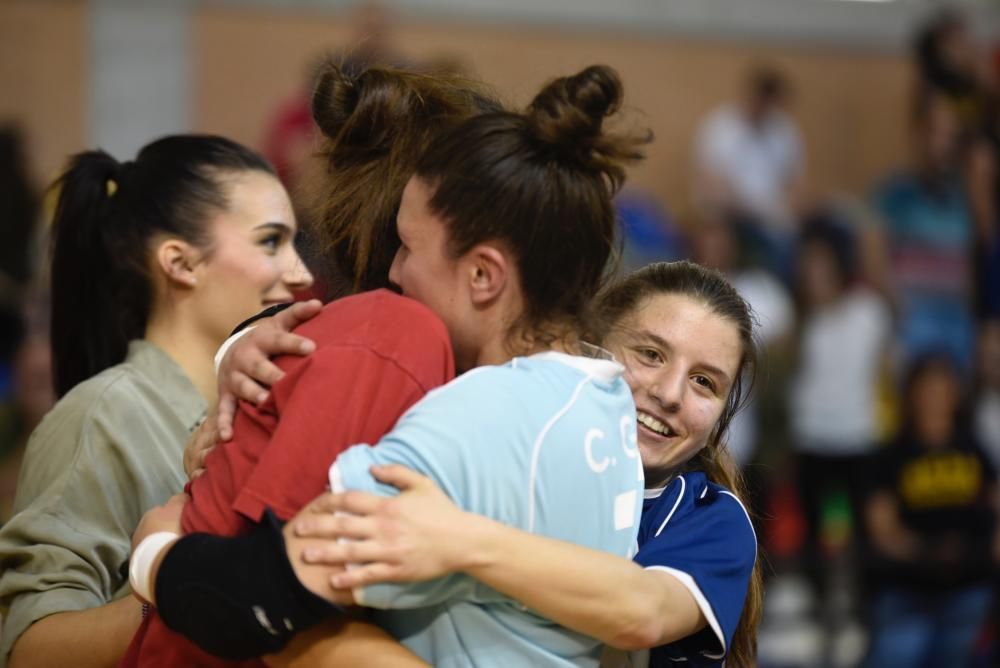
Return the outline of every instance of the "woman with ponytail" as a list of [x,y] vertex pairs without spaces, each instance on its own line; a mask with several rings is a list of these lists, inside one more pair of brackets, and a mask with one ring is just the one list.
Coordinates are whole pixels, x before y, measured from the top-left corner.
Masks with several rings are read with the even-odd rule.
[[52,228],[52,341],[57,404],[31,436],[17,487],[16,516],[0,531],[0,602],[3,608],[1,663],[12,667],[42,665],[104,666],[118,663],[141,616],[141,608],[128,593],[127,570],[131,534],[145,511],[183,489],[186,479],[182,463],[183,447],[217,398],[212,355],[235,325],[268,304],[288,301],[312,280],[292,246],[296,227],[289,200],[269,164],[255,153],[226,139],[209,136],[169,136],[145,146],[133,162],[120,163],[102,150],[77,154],[57,184],[59,196]]

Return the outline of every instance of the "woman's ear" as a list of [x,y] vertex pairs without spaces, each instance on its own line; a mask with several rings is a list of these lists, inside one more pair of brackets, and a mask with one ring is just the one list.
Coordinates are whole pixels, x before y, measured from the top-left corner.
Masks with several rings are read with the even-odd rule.
[[179,239],[171,238],[162,242],[157,246],[154,258],[156,267],[162,273],[169,284],[190,288],[194,288],[198,281],[195,270],[200,256],[198,250],[188,243]]
[[497,299],[503,292],[511,276],[512,267],[509,259],[505,253],[497,247],[489,244],[480,244],[471,249],[467,255],[470,260],[469,269],[469,286],[473,304],[477,306],[484,306]]

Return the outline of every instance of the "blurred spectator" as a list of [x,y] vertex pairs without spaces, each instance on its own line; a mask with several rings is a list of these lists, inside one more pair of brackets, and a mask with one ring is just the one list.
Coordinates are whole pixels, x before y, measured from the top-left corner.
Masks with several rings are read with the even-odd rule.
[[20,129],[14,126],[0,127],[0,224],[3,228],[4,243],[0,245],[0,525],[9,518],[26,437],[52,404],[50,356],[43,316],[38,307],[42,302],[29,296],[29,287],[38,265],[38,226],[39,200],[31,183]]
[[987,451],[996,469],[1000,470],[1000,318],[982,322],[979,332],[979,358],[978,363],[979,381],[978,396],[975,407],[975,422],[977,436]]
[[650,194],[634,188],[625,188],[615,199],[615,208],[620,221],[623,234],[622,265],[623,271],[628,272],[638,269],[652,262],[677,260],[686,257],[685,239],[667,211],[657,199]]
[[0,424],[3,430],[4,448],[0,455],[0,525],[4,524],[12,515],[18,475],[28,437],[55,402],[52,380],[51,354],[48,339],[44,332],[38,332],[36,336],[26,337],[15,356],[13,374],[13,394],[10,400],[0,407]]
[[798,266],[801,318],[798,361],[789,390],[789,412],[793,446],[797,453],[798,485],[806,527],[803,564],[816,592],[824,602],[828,554],[824,539],[825,522],[833,511],[844,535],[837,537],[841,541],[852,535],[860,543],[860,520],[865,488],[864,471],[878,439],[876,390],[891,338],[891,314],[882,296],[857,282],[856,243],[846,225],[819,214],[805,222],[799,247]]
[[374,0],[363,0],[355,5],[345,16],[351,28],[348,43],[332,51],[321,54],[308,63],[301,87],[277,105],[273,115],[264,129],[263,154],[274,165],[280,179],[289,191],[299,224],[299,232],[296,237],[296,249],[313,275],[319,278],[309,289],[295,295],[297,299],[319,298],[325,300],[329,298],[330,289],[321,278],[327,273],[319,269],[321,249],[317,247],[312,223],[308,220],[307,208],[302,206],[300,188],[310,168],[321,168],[309,161],[316,146],[316,129],[310,106],[316,73],[331,59],[345,72],[355,77],[374,65],[408,66],[406,60],[397,52],[393,42],[393,13],[381,3]]
[[300,170],[313,149],[315,128],[310,109],[312,90],[317,71],[328,60],[332,59],[349,75],[356,76],[372,65],[403,65],[403,60],[392,45],[392,14],[377,2],[367,1],[357,4],[346,17],[351,29],[350,43],[333,54],[323,54],[308,65],[302,87],[289,98],[280,103],[269,125],[265,128],[264,155],[275,167],[282,182],[292,192],[300,177]]
[[976,231],[975,282],[976,315],[985,318],[1000,318],[1000,142],[983,138],[976,141],[967,154],[965,175]]
[[898,339],[904,359],[910,359],[930,349],[946,349],[967,371],[971,370],[974,335],[972,304],[972,257],[973,229],[969,205],[960,177],[959,124],[954,110],[941,95],[923,89],[915,98],[912,123],[915,152],[913,166],[890,178],[875,191],[874,204],[884,220],[885,246],[888,252],[887,283],[898,310]]
[[994,78],[987,55],[978,45],[965,16],[955,8],[945,8],[936,14],[918,31],[914,44],[914,54],[919,74],[924,85],[943,95],[953,106],[963,127],[982,130],[995,121],[991,116],[995,102]]
[[29,436],[55,402],[51,352],[49,341],[49,304],[43,279],[39,276],[26,291],[21,317],[24,335],[16,347],[11,366],[11,387],[9,395],[0,401],[0,526],[12,517],[17,483],[26,444]]
[[979,447],[963,408],[962,376],[948,353],[929,353],[913,361],[904,386],[904,420],[900,436],[891,444],[874,470],[873,490],[865,512],[874,555],[871,561],[876,588],[873,607],[873,635],[867,664],[873,668],[891,666],[967,666],[975,640],[989,611],[992,596],[990,578],[997,561],[1000,536],[996,534],[996,473]]
[[34,255],[31,251],[37,229],[38,199],[30,180],[28,166],[25,159],[22,133],[16,126],[2,126],[0,130],[0,220],[4,240],[0,247],[0,399],[10,390],[10,363],[23,335],[21,310],[25,289],[34,271]]
[[976,291],[977,311],[984,316],[1000,316],[1000,171],[997,166],[1000,149],[1000,96],[997,84],[998,73],[987,52],[976,40],[965,16],[952,7],[935,14],[918,33],[914,50],[923,86],[939,95],[950,105],[958,120],[963,150],[961,157],[971,214],[976,232]]
[[[692,258],[698,263],[722,272],[750,306],[758,322],[757,341],[768,369],[768,380],[773,381],[774,360],[783,356],[783,348],[790,338],[795,324],[794,304],[785,286],[766,270],[756,267],[747,267],[740,256],[740,249],[734,222],[718,217],[707,217],[692,230]],[[743,467],[753,461],[758,445],[758,412],[755,397],[738,413],[730,424],[727,439],[727,447],[737,462]]]
[[797,127],[785,110],[790,95],[789,84],[777,70],[761,67],[751,73],[743,98],[739,103],[725,105],[711,112],[699,129],[697,139],[695,197],[700,209],[710,215],[738,215],[744,227],[743,234],[749,237],[762,261],[784,277],[790,273],[797,210],[801,199],[805,168],[802,144]]

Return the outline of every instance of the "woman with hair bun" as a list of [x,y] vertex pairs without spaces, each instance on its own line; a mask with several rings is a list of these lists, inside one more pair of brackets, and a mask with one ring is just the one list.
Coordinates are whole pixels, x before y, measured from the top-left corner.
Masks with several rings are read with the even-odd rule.
[[[305,556],[311,563],[360,564],[345,572],[335,569],[331,585],[337,588],[365,588],[373,583],[420,581],[460,573],[503,592],[537,613],[609,644],[602,667],[677,665],[749,667],[755,664],[757,627],[761,614],[762,586],[753,525],[743,505],[743,482],[725,444],[726,429],[746,398],[756,367],[752,317],[748,305],[720,274],[688,262],[649,264],[606,290],[596,302],[605,325],[603,341],[626,368],[625,376],[636,401],[639,451],[645,474],[645,490],[637,553],[632,561],[530,533],[460,509],[429,479],[399,465],[372,470],[377,480],[404,491],[394,499],[355,492],[321,497],[291,523],[296,535],[355,541],[315,546],[304,556],[296,538],[288,540],[288,554],[293,563]],[[313,590],[324,596],[321,578],[316,578]]]
[[18,483],[15,516],[0,532],[0,603],[4,609],[1,664],[97,666],[117,663],[141,618],[141,607],[128,595],[127,571],[131,534],[145,511],[183,489],[186,478],[181,462],[184,445],[217,397],[212,355],[236,324],[269,304],[287,301],[313,281],[291,245],[297,227],[287,195],[267,162],[251,150],[218,136],[167,136],[144,147],[133,162],[120,163],[102,150],[77,154],[58,183],[59,197],[52,229],[52,342],[56,391],[61,398],[30,438]]
[[[325,266],[320,268],[334,299],[297,332],[314,340],[316,352],[306,360],[285,359],[265,402],[240,407],[232,439],[214,449],[204,463],[204,473],[194,481],[180,523],[185,533],[203,532],[223,536],[244,535],[264,520],[267,508],[286,520],[329,485],[327,468],[343,449],[358,442],[376,442],[421,396],[455,377],[455,363],[447,331],[432,311],[389,290],[389,269],[400,243],[395,224],[401,196],[419,158],[446,133],[469,118],[502,108],[482,85],[464,78],[374,67],[352,76],[331,63],[320,72],[312,101],[312,114],[322,135],[314,163],[306,169],[303,204]],[[124,666],[228,665],[168,628],[154,609],[136,634]],[[378,630],[355,624],[350,628],[374,644],[379,642]],[[270,329],[261,325],[245,337],[270,337]],[[298,350],[299,338],[289,348]]]
[[[497,112],[477,115],[438,137],[419,158],[402,194],[397,221],[400,242],[388,278],[422,306],[407,306],[414,313],[433,313],[452,343],[455,368],[468,374],[422,398],[382,437],[358,439],[336,428],[369,413],[382,397],[362,392],[332,404],[314,390],[299,397],[315,374],[326,384],[356,382],[350,367],[326,365],[322,314],[298,331],[317,339],[317,352],[309,357],[278,360],[286,374],[271,390],[271,400],[237,415],[234,443],[255,413],[286,409],[276,420],[271,442],[285,432],[328,453],[356,442],[376,443],[347,448],[338,457],[299,459],[294,468],[300,507],[319,491],[327,478],[333,488],[389,493],[370,476],[370,465],[402,463],[433,478],[461,507],[527,530],[621,556],[632,553],[641,505],[642,474],[635,444],[635,412],[621,365],[586,340],[593,327],[588,305],[601,287],[614,244],[615,220],[611,197],[624,178],[623,164],[640,157],[638,149],[649,138],[611,134],[602,125],[621,105],[621,84],[611,68],[595,66],[546,86],[525,113]],[[156,601],[167,624],[217,654],[236,659],[276,651],[300,630],[333,612],[305,589],[287,563],[280,528],[258,498],[259,529],[238,538],[152,535],[138,547],[132,568],[142,594]],[[373,608],[372,619],[433,665],[597,665],[602,643],[530,613],[505,596],[462,575],[425,584],[377,587],[341,592],[343,604],[358,602]],[[388,332],[403,346],[420,347],[435,339],[409,325]],[[381,298],[377,291],[346,298],[327,307]],[[326,569],[297,573],[308,585],[317,576],[326,587]],[[207,459],[207,477],[217,452],[232,449],[223,444]],[[152,520],[139,534],[159,526]]]

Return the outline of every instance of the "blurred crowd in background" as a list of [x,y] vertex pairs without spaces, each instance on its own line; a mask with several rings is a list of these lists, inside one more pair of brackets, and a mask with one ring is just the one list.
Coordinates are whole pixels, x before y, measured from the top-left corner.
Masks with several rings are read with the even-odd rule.
[[[670,202],[633,187],[617,200],[624,231],[623,270],[657,260],[690,258],[726,274],[755,310],[764,362],[753,399],[732,426],[728,444],[751,484],[758,530],[769,573],[765,619],[760,632],[760,666],[952,666],[948,658],[971,646],[978,666],[1000,665],[997,592],[1000,557],[997,476],[1000,460],[1000,49],[976,38],[962,13],[949,9],[930,15],[911,40],[914,76],[906,117],[909,159],[856,194],[822,193],[812,186],[803,133],[795,119],[796,81],[778,67],[762,62],[747,70],[743,86],[691,128],[693,152],[684,166],[691,184],[689,202]],[[46,222],[51,197],[32,182],[20,130],[13,124],[0,127],[0,215],[5,231],[0,258],[0,520],[8,518],[25,440],[53,402],[45,290]],[[313,142],[306,86],[298,97],[275,101],[271,123],[260,129],[260,144],[294,193],[298,168]],[[406,67],[461,68],[461,59],[419,64],[401,57],[385,27],[385,10],[369,5],[353,14],[364,47],[335,54],[352,69],[380,62]]]

